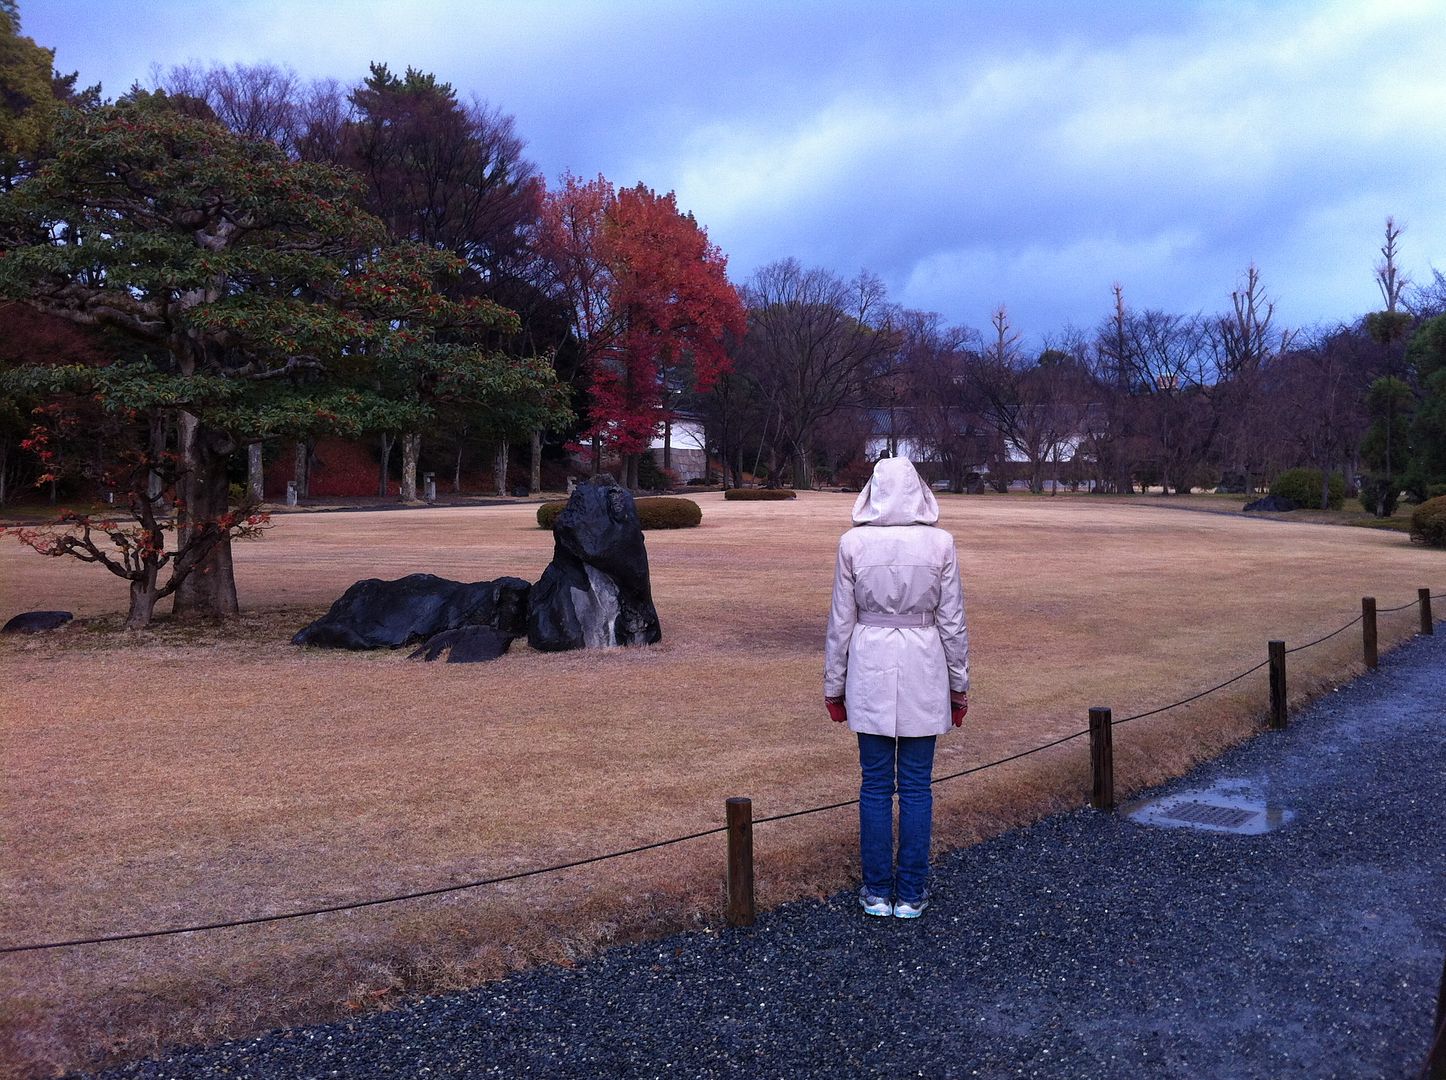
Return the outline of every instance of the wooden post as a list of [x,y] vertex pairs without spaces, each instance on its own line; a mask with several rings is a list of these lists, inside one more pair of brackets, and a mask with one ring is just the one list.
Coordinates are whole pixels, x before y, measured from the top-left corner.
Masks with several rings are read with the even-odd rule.
[[1363,597],[1362,603],[1363,647],[1364,661],[1368,670],[1376,670],[1378,666],[1378,633],[1376,613],[1376,601],[1374,597]]
[[1429,588],[1419,588],[1418,597],[1420,620],[1420,632],[1424,635],[1434,635],[1434,624],[1431,605],[1431,593]]
[[1089,723],[1092,777],[1092,806],[1097,809],[1110,811],[1114,809],[1112,737],[1112,713],[1110,708],[1092,706],[1089,710]]
[[1284,730],[1287,726],[1287,704],[1286,653],[1284,641],[1269,641],[1268,646],[1269,651],[1270,693],[1270,715],[1269,726],[1270,730]]
[[728,856],[726,921],[731,926],[740,927],[754,925],[755,918],[751,799],[732,796],[726,800],[727,836]]

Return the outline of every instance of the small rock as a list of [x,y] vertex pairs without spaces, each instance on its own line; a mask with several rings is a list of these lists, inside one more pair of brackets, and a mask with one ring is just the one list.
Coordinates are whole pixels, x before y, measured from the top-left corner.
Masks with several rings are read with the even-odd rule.
[[43,632],[52,630],[64,625],[73,619],[73,615],[70,611],[42,610],[24,612],[13,617],[0,629],[0,633],[14,634]]
[[437,633],[409,655],[409,659],[421,659],[434,662],[443,652],[447,652],[446,663],[470,663],[494,660],[506,653],[514,639],[514,635],[505,633],[488,626],[468,626]]

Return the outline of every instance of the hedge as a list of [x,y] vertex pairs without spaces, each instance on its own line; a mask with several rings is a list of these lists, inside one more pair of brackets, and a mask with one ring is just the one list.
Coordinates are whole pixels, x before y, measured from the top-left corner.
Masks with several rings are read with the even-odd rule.
[[796,499],[796,491],[784,488],[731,488],[724,492],[725,499],[731,501],[764,501]]
[[[1302,509],[1320,509],[1322,486],[1322,471],[1303,467],[1283,471],[1275,477],[1270,486],[1270,495],[1289,499]],[[1344,497],[1344,480],[1340,474],[1333,473],[1329,480],[1328,509],[1340,510]]]
[[[687,528],[699,525],[703,514],[697,503],[685,498],[660,496],[637,499],[635,504],[641,526],[645,530]],[[538,506],[537,517],[539,527],[550,530],[567,503],[563,500],[546,502]]]
[[1446,548],[1446,495],[1426,500],[1416,507],[1411,516],[1410,535],[1412,541],[1432,547]]

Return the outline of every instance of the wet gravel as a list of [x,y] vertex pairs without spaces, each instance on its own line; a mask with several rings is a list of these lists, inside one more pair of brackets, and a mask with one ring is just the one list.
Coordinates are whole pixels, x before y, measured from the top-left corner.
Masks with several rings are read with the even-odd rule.
[[850,893],[768,912],[752,930],[689,934],[609,951],[572,970],[541,968],[480,989],[338,1024],[281,1031],[112,1070],[106,1077],[782,1077],[815,1076],[1042,1077],[1415,1077],[1426,1051],[1446,941],[1446,633],[1392,652],[1381,668],[1297,715],[1288,732],[1263,735],[1160,791],[1187,791],[1226,780],[1298,816],[1282,830],[1251,837],[1152,827],[1088,810],[1062,815],[947,857],[936,866],[932,907],[920,921],[865,919]]

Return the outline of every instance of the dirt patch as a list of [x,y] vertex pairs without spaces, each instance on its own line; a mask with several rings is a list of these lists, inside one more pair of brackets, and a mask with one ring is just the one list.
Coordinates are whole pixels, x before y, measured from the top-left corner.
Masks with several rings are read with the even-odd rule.
[[[635,651],[544,656],[520,649],[489,666],[420,664],[397,653],[348,654],[293,649],[286,640],[358,578],[428,571],[464,580],[539,576],[552,551],[529,506],[298,516],[236,552],[244,618],[226,626],[117,633],[124,590],[105,574],[0,545],[0,612],[66,607],[87,620],[54,635],[0,642],[0,676],[5,694],[0,939],[17,942],[100,934],[337,903],[561,862],[720,824],[727,795],[752,795],[758,816],[851,798],[857,787],[854,743],[821,710],[821,643],[835,550],[853,496],[805,494],[794,505],[731,503],[709,494],[698,529],[647,536],[664,643]],[[1271,527],[1224,515],[1149,513],[1077,499],[944,499],[944,523],[959,539],[974,650],[972,711],[966,728],[941,740],[938,773],[954,772],[1083,729],[1089,705],[1111,705],[1118,716],[1175,700],[1263,660],[1268,638],[1305,642],[1356,615],[1361,595],[1375,594],[1383,607],[1410,600],[1419,585],[1446,587],[1446,562],[1396,535],[1289,522]],[[723,840],[714,837],[584,868],[412,903],[213,933],[0,958],[0,1053],[11,1068],[43,1072],[387,1004],[409,993],[464,986],[540,960],[566,963],[606,943],[718,919],[722,896]],[[955,847],[1085,799],[1088,747],[1080,741],[937,788],[938,844]],[[1252,732],[1266,706],[1264,671],[1194,705],[1118,728],[1115,738],[1120,795],[1178,773]],[[836,891],[856,873],[856,820],[849,809],[759,827],[756,843],[762,903]],[[1289,660],[1294,699],[1358,671],[1360,639],[1354,630]],[[1411,633],[1416,612],[1381,616],[1383,642]]]

